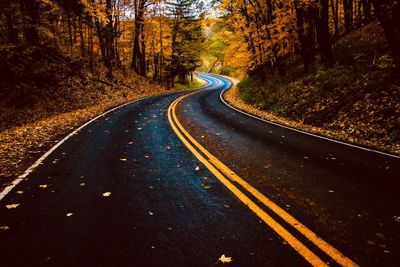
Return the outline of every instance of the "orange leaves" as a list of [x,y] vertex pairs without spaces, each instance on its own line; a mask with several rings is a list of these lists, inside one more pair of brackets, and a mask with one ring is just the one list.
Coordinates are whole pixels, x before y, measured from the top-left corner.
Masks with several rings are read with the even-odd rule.
[[238,1],[225,1],[223,5],[231,12],[231,19],[237,29],[240,29],[243,37],[242,42],[246,43],[248,50],[251,54],[250,59],[250,66],[256,67],[265,63],[269,63],[273,65],[278,60],[278,57],[284,57],[294,52],[294,48],[297,44],[296,23],[296,18],[293,9],[293,1],[287,0],[282,0],[271,9],[272,5],[270,1],[255,1],[249,2],[236,0]]
[[84,7],[85,12],[91,17],[95,19],[104,25],[108,23],[108,19],[107,17],[105,4],[101,2],[97,2],[93,3],[87,0],[80,0],[82,4]]

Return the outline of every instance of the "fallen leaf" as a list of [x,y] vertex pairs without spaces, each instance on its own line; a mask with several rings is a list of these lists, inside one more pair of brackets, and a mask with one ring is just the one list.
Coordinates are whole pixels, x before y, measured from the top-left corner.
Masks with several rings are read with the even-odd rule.
[[10,204],[5,206],[7,207],[5,208],[9,209],[13,209],[17,208],[20,204]]
[[67,212],[66,217],[70,217],[74,214],[72,213],[68,213]]
[[195,169],[196,171],[200,171],[200,167],[198,165]]
[[203,188],[208,190],[209,189],[213,188],[212,187],[211,185],[203,185]]
[[3,231],[7,230],[11,229],[7,226],[0,226],[0,230],[5,230]]
[[228,263],[232,262],[232,258],[231,257],[227,257],[223,254],[219,259],[220,262],[224,264],[224,263]]
[[23,194],[24,192],[20,190],[15,192],[18,194]]
[[127,161],[127,159],[125,158],[121,158],[120,161]]
[[85,186],[85,183],[80,183],[81,188],[82,187]]
[[149,211],[149,215],[153,216],[155,214],[153,212]]
[[102,194],[104,197],[109,197],[111,194],[111,192],[106,192]]
[[47,188],[48,185],[44,184],[43,185],[39,185],[40,188]]

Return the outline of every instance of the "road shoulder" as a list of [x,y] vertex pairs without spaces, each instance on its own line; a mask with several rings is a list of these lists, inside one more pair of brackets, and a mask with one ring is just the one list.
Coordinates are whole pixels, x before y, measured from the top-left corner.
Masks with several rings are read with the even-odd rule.
[[400,155],[400,144],[396,145],[389,145],[378,142],[372,142],[367,140],[357,139],[342,131],[336,131],[332,130],[305,124],[299,121],[295,121],[279,116],[277,116],[269,112],[261,110],[251,105],[244,102],[239,95],[237,86],[238,81],[229,77],[233,82],[233,86],[229,89],[223,92],[222,97],[229,105],[245,113],[258,117],[258,118],[276,123],[302,131],[335,140],[353,145],[364,147],[368,149],[376,150],[395,155]]
[[160,87],[152,87],[151,90],[144,90],[139,93],[133,92],[127,93],[125,97],[116,96],[107,100],[100,99],[98,104],[81,109],[50,116],[41,120],[15,127],[5,130],[0,133],[0,186],[1,190],[8,186],[47,151],[75,129],[83,124],[115,107],[137,100],[147,97],[160,94],[166,91]]

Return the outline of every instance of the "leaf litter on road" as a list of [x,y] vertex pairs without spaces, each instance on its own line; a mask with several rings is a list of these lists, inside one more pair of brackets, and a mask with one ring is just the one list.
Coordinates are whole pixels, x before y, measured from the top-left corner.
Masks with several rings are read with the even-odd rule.
[[9,204],[4,206],[8,209],[13,209],[17,208],[20,204],[16,204],[18,203],[14,204]]
[[106,192],[102,194],[104,198],[105,197],[109,197],[111,194],[111,192]]
[[218,260],[214,263],[209,266],[210,267],[217,265],[221,262],[223,264],[227,263],[231,263],[233,261],[232,257],[226,257],[225,254],[222,254],[220,258],[218,258]]
[[226,257],[223,253],[219,259],[220,262],[224,263],[228,263],[232,262],[232,257]]

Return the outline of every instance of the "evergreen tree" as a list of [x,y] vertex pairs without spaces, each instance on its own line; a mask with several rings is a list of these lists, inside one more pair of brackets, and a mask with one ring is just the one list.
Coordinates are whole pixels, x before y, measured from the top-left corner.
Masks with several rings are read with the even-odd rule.
[[201,49],[204,39],[200,22],[202,15],[197,13],[196,10],[200,10],[198,5],[198,1],[190,0],[176,0],[167,2],[168,15],[172,21],[172,41],[171,45],[172,53],[170,61],[167,67],[169,73],[171,86],[173,86],[175,77],[178,77],[180,81],[185,81],[188,77],[192,77],[192,72],[199,66]]

